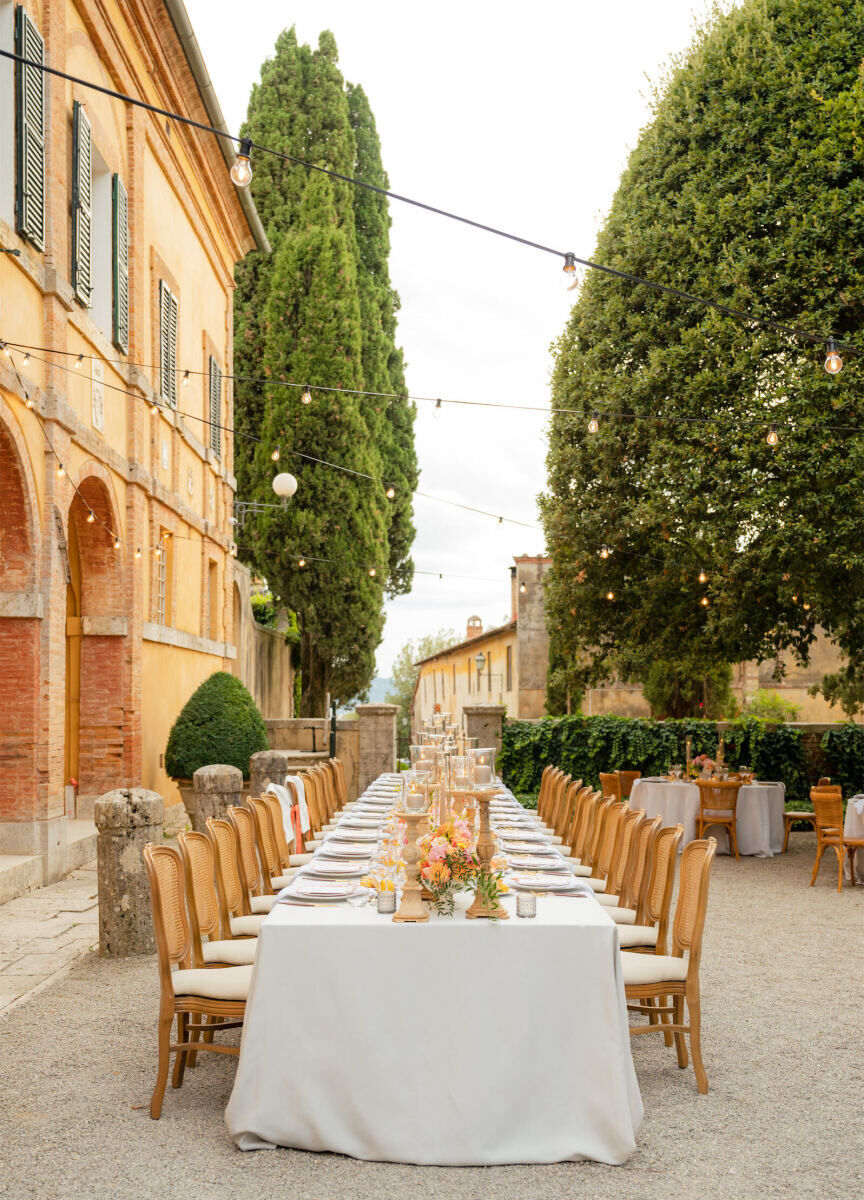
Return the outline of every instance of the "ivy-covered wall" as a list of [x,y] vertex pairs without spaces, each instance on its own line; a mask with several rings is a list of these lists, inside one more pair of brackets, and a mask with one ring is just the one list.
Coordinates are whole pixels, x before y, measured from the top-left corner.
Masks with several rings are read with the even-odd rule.
[[[693,719],[657,721],[637,718],[572,716],[532,722],[506,721],[499,767],[505,782],[518,794],[530,794],[538,790],[543,768],[550,763],[593,786],[599,785],[599,772],[620,769],[639,769],[645,775],[665,774],[671,762],[684,762],[686,737],[692,737],[692,754],[717,755],[718,725],[712,721]],[[723,724],[726,763],[731,766],[748,765],[755,769],[758,778],[785,782],[787,799],[809,805],[809,789],[825,773],[843,786],[844,799],[864,789],[864,726],[843,724],[823,734],[819,755],[810,754],[810,741],[799,728],[748,718]]]

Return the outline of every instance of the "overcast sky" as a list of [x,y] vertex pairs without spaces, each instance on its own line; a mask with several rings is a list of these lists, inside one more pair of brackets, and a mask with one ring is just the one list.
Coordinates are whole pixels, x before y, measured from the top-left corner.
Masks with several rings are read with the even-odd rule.
[[[392,190],[554,247],[588,258],[629,153],[648,118],[651,84],[662,79],[671,56],[687,48],[706,0],[535,0],[530,4],[440,0],[434,5],[376,0],[246,0],[238,27],[236,0],[185,0],[229,127],[236,130],[244,118],[250,90],[282,27],[294,23],[300,40],[315,45],[322,29],[334,32],[345,79],[363,85],[375,115]],[[410,392],[424,396],[549,406],[550,344],[562,331],[572,299],[561,285],[561,262],[555,258],[392,201],[391,275],[402,301],[399,328]],[[378,661],[379,674],[389,676],[394,656],[406,640],[449,626],[463,636],[467,617],[478,613],[487,627],[509,617],[509,566],[514,555],[543,552],[542,531],[505,524],[418,497],[415,504],[415,565],[436,575],[416,577],[412,593],[391,603]],[[544,487],[547,419],[544,414],[446,406],[435,420],[431,404],[420,404],[415,434],[423,491],[538,524],[536,497]]]

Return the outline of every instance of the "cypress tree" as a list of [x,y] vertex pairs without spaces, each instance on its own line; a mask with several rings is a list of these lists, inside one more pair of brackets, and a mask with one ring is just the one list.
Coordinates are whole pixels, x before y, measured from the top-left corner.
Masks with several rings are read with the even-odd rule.
[[[275,252],[270,256],[252,255],[237,268],[235,373],[274,380],[264,388],[238,380],[236,425],[240,433],[263,439],[259,446],[240,437],[236,443],[238,490],[242,497],[272,501],[271,478],[280,467],[298,476],[298,493],[286,512],[268,512],[247,524],[244,553],[267,578],[273,591],[297,613],[301,634],[302,714],[323,715],[326,694],[343,703],[364,692],[374,673],[374,652],[383,631],[383,596],[410,588],[411,493],[416,483],[412,405],[353,395],[349,389],[387,392],[404,390],[402,356],[395,343],[397,297],[389,284],[389,220],[386,198],[263,154],[254,157],[253,196]],[[317,51],[298,44],[293,29],[282,34],[252,93],[244,134],[261,143],[326,168],[386,184],[374,120],[362,89],[343,84],[332,34],[322,32]],[[301,405],[299,388],[279,386],[285,381],[350,391],[314,391],[313,405]],[[360,474],[353,476],[291,454],[292,450],[336,463]],[[279,467],[269,457],[276,444],[283,450]],[[389,484],[396,490],[392,502],[385,495]]]

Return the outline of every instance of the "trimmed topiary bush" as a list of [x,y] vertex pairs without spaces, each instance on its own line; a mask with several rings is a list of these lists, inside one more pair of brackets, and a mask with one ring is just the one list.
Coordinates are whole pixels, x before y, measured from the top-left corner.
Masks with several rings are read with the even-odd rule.
[[199,767],[217,763],[235,766],[248,778],[250,755],[269,747],[264,721],[250,693],[240,681],[229,673],[221,671],[213,674],[201,684],[184,705],[171,730],[165,752],[165,770],[174,779],[189,779]]

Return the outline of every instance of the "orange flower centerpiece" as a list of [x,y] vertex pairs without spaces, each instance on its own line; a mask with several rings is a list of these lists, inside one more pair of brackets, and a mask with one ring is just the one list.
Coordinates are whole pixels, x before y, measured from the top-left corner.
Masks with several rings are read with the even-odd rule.
[[473,837],[470,825],[462,818],[454,814],[450,819],[434,828],[418,842],[421,852],[420,879],[431,895],[431,904],[439,914],[453,916],[456,893],[462,891],[481,891],[497,898],[497,891],[502,873],[484,871],[473,848]]

